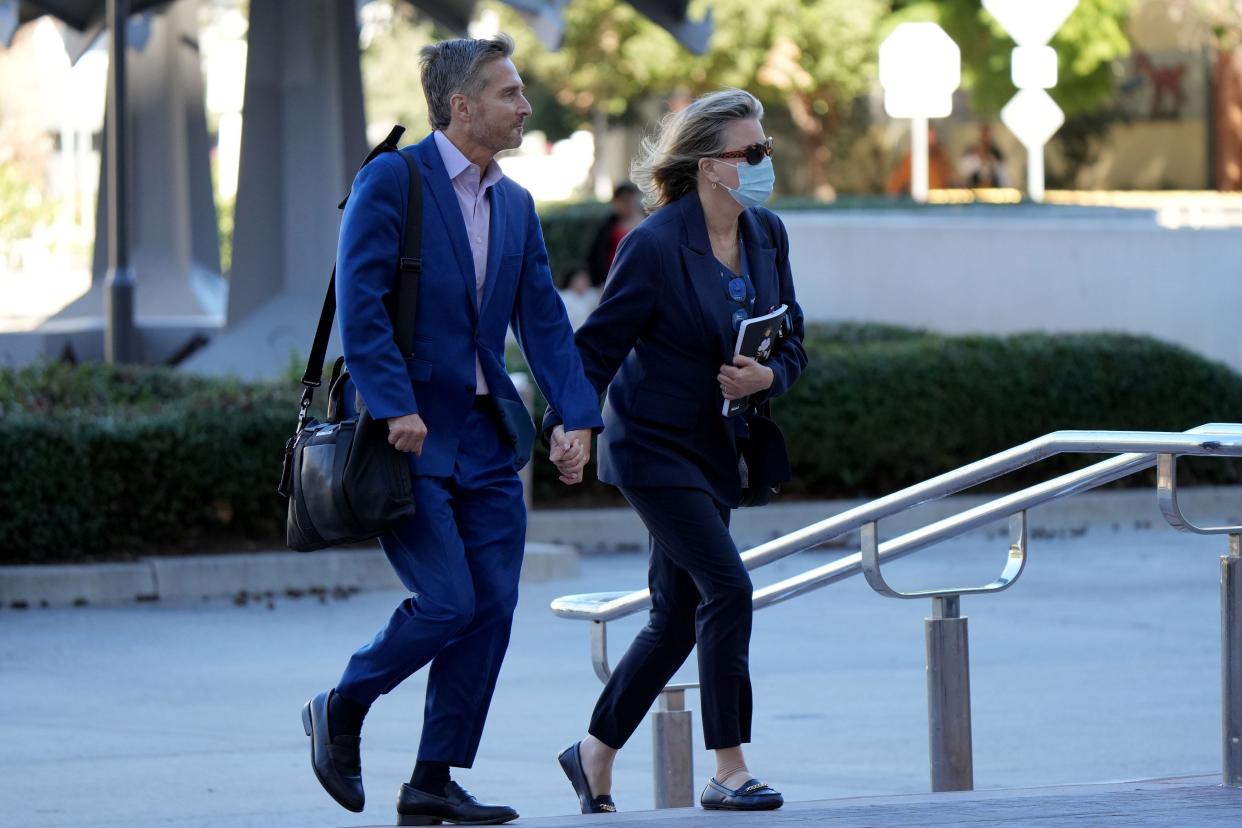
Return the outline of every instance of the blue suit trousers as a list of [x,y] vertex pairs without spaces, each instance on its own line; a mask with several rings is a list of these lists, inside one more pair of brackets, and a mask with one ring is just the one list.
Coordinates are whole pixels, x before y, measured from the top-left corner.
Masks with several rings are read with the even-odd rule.
[[444,762],[456,767],[470,767],[476,755],[486,716],[509,640],[524,549],[526,514],[521,483],[515,470],[513,445],[501,437],[493,411],[479,405],[471,410],[464,425],[452,478],[414,477],[417,515],[380,539],[381,546],[410,595],[396,609],[385,627],[351,658],[336,688],[338,693],[366,707],[422,667],[430,664],[418,760]]

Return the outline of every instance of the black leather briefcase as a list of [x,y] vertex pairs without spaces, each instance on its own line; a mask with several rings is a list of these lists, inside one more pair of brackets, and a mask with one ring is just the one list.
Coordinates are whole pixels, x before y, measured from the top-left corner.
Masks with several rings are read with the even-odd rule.
[[[304,388],[295,434],[286,443],[279,492],[288,498],[287,545],[295,550],[306,551],[365,540],[382,534],[415,514],[409,458],[388,443],[387,421],[372,419],[359,395],[356,406],[347,406],[345,396],[351,385],[343,356],[336,361],[329,387],[328,415],[324,423],[308,415],[315,388],[320,387],[326,349],[336,312],[334,267],[302,383]],[[410,193],[400,261],[393,264],[398,271],[394,337],[405,359],[411,358],[421,266],[421,178],[414,163],[405,153],[399,153],[410,168]],[[383,152],[397,150],[397,143],[404,129],[398,125],[366,158],[364,165]]]

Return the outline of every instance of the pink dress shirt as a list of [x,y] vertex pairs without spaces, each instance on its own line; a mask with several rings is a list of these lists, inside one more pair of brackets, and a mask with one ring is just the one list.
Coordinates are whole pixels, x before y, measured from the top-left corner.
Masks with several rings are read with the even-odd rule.
[[[493,159],[481,176],[479,169],[438,129],[432,134],[457,197],[462,214],[473,260],[476,289],[476,308],[481,305],[486,275],[490,227],[490,188],[503,177],[503,172]],[[476,353],[476,395],[490,393]]]

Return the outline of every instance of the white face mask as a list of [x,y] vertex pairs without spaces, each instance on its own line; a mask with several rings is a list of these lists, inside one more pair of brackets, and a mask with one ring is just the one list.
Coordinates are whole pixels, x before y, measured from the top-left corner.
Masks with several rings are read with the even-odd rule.
[[[758,206],[766,202],[771,196],[774,187],[775,175],[771,157],[766,155],[756,166],[745,163],[728,164],[738,170],[739,186],[735,189],[723,185],[734,199],[745,208]],[[729,163],[722,161],[718,163]]]

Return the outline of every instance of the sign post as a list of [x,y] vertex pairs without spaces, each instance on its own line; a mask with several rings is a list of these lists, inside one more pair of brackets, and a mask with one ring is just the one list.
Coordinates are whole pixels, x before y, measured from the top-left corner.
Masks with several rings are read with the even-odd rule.
[[1045,193],[1044,146],[1064,123],[1064,114],[1046,91],[1057,83],[1057,57],[1054,49],[1047,44],[1077,6],[1079,0],[983,0],[983,6],[1019,44],[1012,52],[1011,75],[1018,92],[1001,110],[1001,120],[1014,134],[1027,150],[1027,191],[1033,201],[1042,201]]
[[936,23],[902,23],[881,44],[879,52],[880,81],[885,91],[885,111],[892,118],[911,118],[911,194],[916,202],[926,202],[928,194],[928,118],[945,118],[952,112],[952,95],[960,83],[960,49]]

